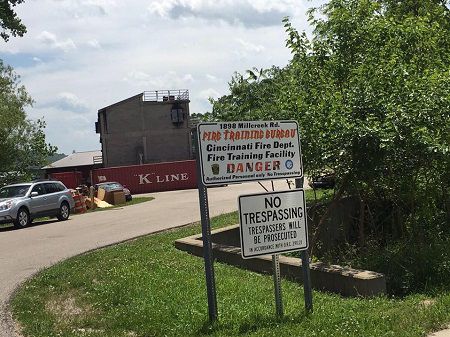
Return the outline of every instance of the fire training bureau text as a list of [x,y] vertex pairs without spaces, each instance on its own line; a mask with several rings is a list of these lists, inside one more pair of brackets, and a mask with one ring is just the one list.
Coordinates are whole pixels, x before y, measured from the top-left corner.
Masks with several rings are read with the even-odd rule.
[[225,128],[220,123],[221,129],[200,131],[200,138],[204,145],[202,156],[205,161],[211,163],[211,170],[204,180],[210,182],[221,182],[236,179],[244,180],[259,179],[268,179],[280,176],[284,177],[298,176],[302,175],[300,159],[297,128],[289,128],[285,129],[278,127],[271,129],[233,130]]
[[202,141],[219,141],[223,138],[224,140],[235,141],[243,140],[262,139],[279,139],[292,138],[296,137],[297,133],[297,129],[287,129],[289,130],[279,129],[263,130],[251,130],[235,131],[231,130],[217,131],[204,131],[202,137]]

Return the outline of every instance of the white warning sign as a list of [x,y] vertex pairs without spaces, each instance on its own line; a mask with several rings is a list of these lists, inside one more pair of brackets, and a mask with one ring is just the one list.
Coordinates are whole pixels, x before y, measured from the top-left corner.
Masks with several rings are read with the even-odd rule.
[[240,232],[241,240],[241,254],[243,258],[250,258],[258,256],[300,250],[308,249],[308,240],[305,199],[303,189],[247,195],[243,195],[239,197]]
[[199,123],[198,128],[199,155],[202,183],[208,185],[226,184],[259,180],[268,180],[299,177],[303,176],[298,126],[296,121],[252,121],[248,122],[233,122]]

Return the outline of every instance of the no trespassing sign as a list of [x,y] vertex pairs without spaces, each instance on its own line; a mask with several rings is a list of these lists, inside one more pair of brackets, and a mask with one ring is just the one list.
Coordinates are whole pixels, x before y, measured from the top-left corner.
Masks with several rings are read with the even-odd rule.
[[239,209],[241,244],[241,254],[243,258],[250,258],[262,255],[266,255],[299,250],[303,250],[308,248],[308,235],[307,230],[306,207],[303,189],[247,195],[243,195],[239,197]]

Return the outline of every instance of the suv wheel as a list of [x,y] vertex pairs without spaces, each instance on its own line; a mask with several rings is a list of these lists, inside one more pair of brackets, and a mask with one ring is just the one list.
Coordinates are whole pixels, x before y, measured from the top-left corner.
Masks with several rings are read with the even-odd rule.
[[63,221],[67,220],[69,217],[70,213],[70,209],[68,204],[66,203],[68,202],[63,202],[60,207],[59,211],[57,215],[58,220]]
[[23,228],[28,226],[31,222],[30,214],[26,208],[20,208],[17,215],[16,219],[14,222],[14,226],[17,228]]

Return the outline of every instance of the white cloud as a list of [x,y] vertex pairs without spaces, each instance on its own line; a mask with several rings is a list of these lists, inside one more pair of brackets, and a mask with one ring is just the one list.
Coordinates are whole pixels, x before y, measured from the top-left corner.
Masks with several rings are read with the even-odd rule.
[[63,92],[58,95],[58,100],[56,100],[60,103],[60,107],[65,110],[76,112],[80,112],[84,113],[89,111],[89,108],[87,104],[75,94],[68,92]]
[[234,49],[233,53],[237,58],[237,59],[241,61],[245,61],[249,59],[249,58],[253,58],[258,54],[262,53],[265,49],[264,45],[258,44],[254,44],[250,42],[243,40],[245,39],[243,39],[239,38],[234,40],[238,43],[238,48]]
[[36,107],[40,108],[44,108],[51,107],[58,109],[75,113],[84,113],[89,112],[89,106],[81,99],[74,94],[69,92],[62,92],[57,95],[57,97],[48,101],[36,104]]
[[144,72],[140,71],[130,71],[127,76],[124,80],[129,81],[139,81],[146,82],[150,81],[150,75]]
[[218,82],[222,80],[217,77],[213,75],[209,74],[205,74],[206,79],[210,82],[213,83],[218,83]]
[[56,36],[50,32],[44,31],[36,38],[39,40],[44,43],[51,45],[56,43]]
[[190,84],[195,81],[192,74],[188,74],[178,75],[176,71],[168,71],[168,73],[151,75],[145,72],[139,71],[130,71],[124,79],[124,80],[138,86],[149,88],[160,89],[184,89],[188,88]]
[[88,46],[89,46],[95,49],[101,49],[101,46],[97,39],[93,39],[88,41],[87,42]]
[[153,1],[148,7],[149,12],[153,14],[155,14],[162,17],[168,17],[169,15],[170,10],[174,7],[175,3],[175,1],[169,0],[165,1]]
[[65,52],[68,52],[72,50],[76,49],[76,46],[72,39],[69,38],[64,40],[57,39],[56,35],[50,32],[46,31],[42,31],[37,37],[37,40],[41,42],[46,45],[50,46],[51,48],[60,49]]
[[149,12],[165,18],[175,19],[190,18],[200,18],[212,22],[225,22],[232,25],[242,25],[253,28],[277,25],[281,23],[281,19],[289,14],[288,10],[292,7],[293,3],[285,1],[286,5],[271,5],[269,1],[262,2],[260,1],[242,0],[161,0],[159,1],[153,1],[148,8]]
[[113,0],[65,0],[61,2],[61,9],[62,7],[67,15],[77,19],[82,19],[88,17],[103,17],[108,15],[117,6],[117,2]]
[[244,50],[250,52],[254,52],[259,53],[265,50],[265,47],[262,45],[256,45],[246,41],[240,38],[236,39],[236,41],[242,46]]
[[210,98],[212,98],[216,99],[219,97],[221,97],[221,94],[216,90],[212,88],[207,88],[209,89],[205,89],[199,92],[198,97],[202,99],[207,100]]
[[8,43],[0,44],[0,59],[3,55],[22,78],[22,82],[35,101],[35,106],[27,110],[30,119],[44,117],[47,123],[46,133],[48,141],[65,152],[100,149],[99,137],[93,129],[99,109],[144,91],[166,89],[190,89],[190,113],[201,113],[211,110],[208,97],[220,97],[228,92],[228,83],[234,71],[242,72],[253,67],[267,68],[273,65],[284,66],[292,56],[285,46],[286,34],[280,20],[283,14],[291,15],[294,25],[300,30],[306,29],[305,8],[324,1],[272,0],[137,0],[130,1],[108,0],[37,0],[24,2],[16,7],[19,16],[27,26],[28,33],[23,38],[13,37]]
[[192,83],[194,80],[193,76],[190,74],[185,74],[183,77],[183,82],[188,83]]

